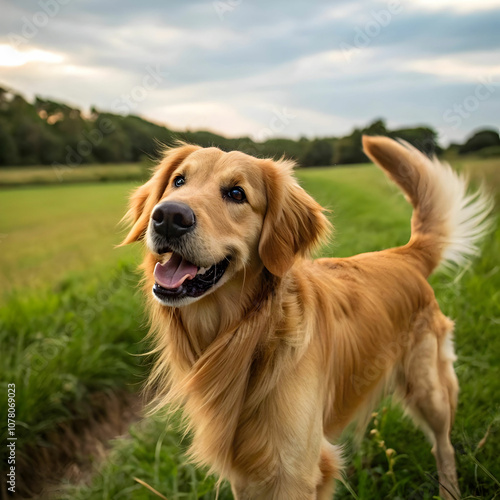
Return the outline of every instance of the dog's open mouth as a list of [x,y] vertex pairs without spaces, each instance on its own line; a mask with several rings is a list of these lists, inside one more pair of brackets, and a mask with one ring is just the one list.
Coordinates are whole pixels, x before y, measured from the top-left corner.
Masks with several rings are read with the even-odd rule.
[[153,292],[158,298],[170,300],[188,297],[200,297],[216,284],[223,276],[230,262],[230,257],[226,257],[221,261],[208,268],[199,267],[185,259],[179,254],[173,252],[169,260],[163,264],[159,262],[156,265],[154,270],[155,284],[153,287]]

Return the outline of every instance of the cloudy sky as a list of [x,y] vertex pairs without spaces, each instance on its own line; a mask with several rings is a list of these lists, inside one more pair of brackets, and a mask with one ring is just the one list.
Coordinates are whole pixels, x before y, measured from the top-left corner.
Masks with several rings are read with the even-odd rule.
[[87,110],[92,104],[103,110],[138,114],[176,129],[209,129],[230,136],[249,135],[258,140],[271,136],[341,136],[356,126],[362,126],[377,117],[384,117],[391,128],[428,123],[437,129],[442,143],[462,139],[481,126],[499,127],[500,119],[500,0],[331,0],[327,1],[263,0],[178,1],[166,0],[1,0],[0,39],[0,85],[12,87],[31,99],[35,94],[64,101]]

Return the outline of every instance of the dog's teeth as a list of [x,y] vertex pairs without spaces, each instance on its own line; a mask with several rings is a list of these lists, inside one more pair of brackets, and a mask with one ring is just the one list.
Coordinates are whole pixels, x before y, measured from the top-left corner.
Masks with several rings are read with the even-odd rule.
[[200,267],[197,274],[204,274],[207,270],[207,268],[201,267]]

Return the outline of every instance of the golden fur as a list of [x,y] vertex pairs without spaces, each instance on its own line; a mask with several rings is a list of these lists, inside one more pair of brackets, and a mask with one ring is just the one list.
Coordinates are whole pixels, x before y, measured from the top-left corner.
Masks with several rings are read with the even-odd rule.
[[[428,159],[409,146],[384,138],[364,138],[364,150],[403,190],[414,207],[411,239],[406,246],[344,258],[325,258],[312,261],[307,256],[327,235],[330,227],[321,207],[294,180],[291,161],[260,160],[238,152],[184,145],[168,150],[152,178],[132,195],[128,216],[134,224],[124,243],[144,238],[148,245],[143,268],[157,358],[148,384],[157,391],[159,407],[174,403],[183,407],[193,437],[191,457],[230,481],[236,499],[300,499],[331,498],[334,480],[341,472],[340,450],[330,444],[353,419],[372,408],[384,387],[390,385],[400,394],[407,408],[426,429],[433,443],[443,498],[459,498],[453,450],[449,437],[457,402],[458,384],[453,367],[452,322],[442,314],[426,278],[443,259],[459,262],[476,252],[475,244],[485,231],[488,200],[482,195],[466,196],[466,182],[448,167]],[[150,293],[155,281],[152,269],[165,258],[151,250],[150,215],[159,202],[174,200],[188,204],[196,215],[196,229],[185,246],[186,258],[200,266],[213,265],[229,253],[232,261],[220,282],[205,295],[177,306],[159,303]],[[246,191],[248,203],[230,203],[221,196],[221,187],[238,185]],[[171,180],[181,171],[186,184],[176,189]]]

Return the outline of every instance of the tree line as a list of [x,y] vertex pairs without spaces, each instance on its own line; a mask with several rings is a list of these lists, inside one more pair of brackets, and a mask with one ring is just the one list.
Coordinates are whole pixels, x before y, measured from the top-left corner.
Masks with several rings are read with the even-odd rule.
[[[384,121],[379,118],[364,128],[357,128],[345,137],[329,137],[310,139],[303,137],[297,140],[272,137],[258,143],[249,137],[229,138],[207,131],[175,131],[133,115],[124,116],[101,111],[94,108],[86,115],[76,108],[51,100],[36,97],[33,102],[28,102],[22,95],[0,86],[0,166],[33,165],[57,165],[76,166],[87,163],[112,163],[141,161],[145,158],[156,158],[163,144],[170,145],[178,139],[204,146],[217,146],[226,151],[237,150],[259,157],[286,157],[294,159],[303,167],[367,162],[361,148],[361,138],[363,134],[397,137],[407,141],[428,154],[441,154],[444,150],[438,145],[436,131],[426,126],[388,130]],[[478,152],[484,156],[500,155],[500,140],[498,131],[486,129],[476,132],[463,144],[453,144],[448,148],[459,155]]]

